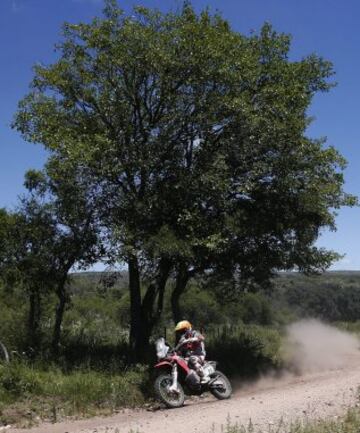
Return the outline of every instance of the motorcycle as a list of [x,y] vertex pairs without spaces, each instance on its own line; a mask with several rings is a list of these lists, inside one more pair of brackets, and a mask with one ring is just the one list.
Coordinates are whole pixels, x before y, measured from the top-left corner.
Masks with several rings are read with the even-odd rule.
[[160,338],[155,342],[158,361],[155,367],[158,374],[154,384],[155,392],[156,397],[168,407],[173,408],[181,407],[184,404],[185,394],[184,388],[187,394],[194,395],[200,395],[208,391],[218,399],[229,399],[232,393],[232,388],[228,379],[223,373],[216,369],[216,362],[212,361],[206,361],[202,367],[204,373],[204,377],[207,377],[207,381],[203,382],[198,374],[188,366],[186,359],[180,356],[178,351],[181,346],[181,343],[173,349],[166,343],[164,338]]

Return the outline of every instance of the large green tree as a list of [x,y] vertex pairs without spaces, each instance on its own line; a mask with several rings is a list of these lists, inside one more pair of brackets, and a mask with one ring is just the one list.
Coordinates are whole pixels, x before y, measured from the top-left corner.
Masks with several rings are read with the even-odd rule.
[[176,282],[172,297],[174,319],[180,318],[179,299],[190,277],[205,272],[237,273],[241,281],[265,282],[275,270],[296,268],[308,272],[326,268],[337,255],[313,246],[322,228],[335,228],[333,210],[356,201],[344,193],[342,171],[346,163],[335,149],[305,135],[310,120],[306,112],[315,93],[330,89],[331,64],[314,54],[298,61],[289,61],[290,38],[265,24],[259,34],[243,35],[234,31],[220,15],[212,15],[207,11],[197,14],[188,2],[179,13],[163,13],[139,7],[129,17],[110,0],[106,4],[103,17],[86,24],[65,24],[63,41],[58,45],[59,58],[53,65],[36,66],[31,92],[21,101],[14,125],[28,141],[41,143],[63,167],[75,165],[85,170],[88,183],[97,196],[98,216],[108,234],[109,257],[128,263],[131,307],[131,344],[137,357],[141,356],[154,326],[161,314],[167,281],[174,275]]
[[43,299],[51,293],[55,293],[58,299],[55,311],[52,347],[55,354],[59,348],[63,315],[70,296],[67,290],[70,270],[86,267],[96,262],[102,254],[102,249],[96,215],[96,210],[87,186],[82,184],[78,171],[70,170],[68,166],[65,174],[58,160],[51,160],[44,171],[30,171],[26,173],[25,182],[28,192],[21,199],[15,212],[0,211],[0,219],[2,229],[0,233],[0,276],[7,285],[18,284],[23,288],[29,299],[28,332],[28,345],[36,350],[40,345],[41,306]]
[[21,210],[14,212],[9,212],[2,208],[0,214],[0,220],[2,228],[0,235],[0,244],[1,248],[0,259],[0,277],[8,288],[18,285],[23,289],[29,304],[27,327],[27,346],[35,350],[39,347],[40,337],[41,299],[44,295],[49,293],[49,274],[48,257],[44,256],[43,251],[47,248],[48,242],[53,237],[53,226],[45,213],[40,211],[28,202]]

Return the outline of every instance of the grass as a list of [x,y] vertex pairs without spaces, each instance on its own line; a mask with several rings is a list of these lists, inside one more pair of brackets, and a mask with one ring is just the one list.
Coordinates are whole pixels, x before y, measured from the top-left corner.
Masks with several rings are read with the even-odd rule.
[[342,330],[359,335],[360,335],[360,320],[353,322],[336,322],[335,325]]
[[84,417],[99,414],[109,414],[122,407],[132,407],[142,405],[145,400],[145,389],[147,381],[147,373],[143,367],[137,367],[126,371],[121,374],[113,374],[90,371],[75,371],[66,374],[56,367],[31,366],[24,363],[13,363],[9,365],[0,365],[0,424],[15,424],[25,427],[32,425],[41,420],[47,420],[55,422],[66,416]]
[[[0,422],[27,426],[42,420],[58,421],[66,416],[84,417],[99,414],[110,414],[122,407],[141,406],[149,396],[152,386],[149,380],[149,369],[143,366],[127,367],[126,356],[128,349],[125,339],[116,345],[100,345],[99,341],[93,342],[89,332],[86,339],[68,335],[68,341],[61,354],[55,361],[45,362],[46,358],[25,361],[25,360],[14,361],[8,365],[0,365]],[[229,375],[244,376],[253,376],[264,371],[281,366],[281,335],[277,330],[255,325],[242,325],[234,327],[223,326],[213,330],[206,335],[208,358],[219,361],[219,369]]]
[[[255,427],[251,422],[246,426],[231,423],[230,418],[226,425],[221,428],[221,433],[360,433],[360,410],[357,408],[353,408],[348,410],[347,414],[343,417],[330,420],[308,420],[295,422],[291,424],[286,424],[280,421],[276,424],[261,428]],[[215,433],[214,428],[212,428],[208,433]]]
[[[84,417],[100,414],[110,414],[122,407],[141,406],[148,399],[152,385],[149,379],[149,369],[144,366],[126,367],[125,355],[127,351],[126,343],[116,346],[101,346],[78,341],[77,344],[68,344],[56,363],[38,360],[13,362],[8,365],[0,365],[0,423],[16,424],[27,427],[42,420],[56,422],[67,416]],[[272,329],[254,325],[219,328],[207,336],[208,358],[219,361],[219,369],[225,373],[246,376],[255,375],[269,368],[276,368],[281,362],[281,338],[279,332]]]

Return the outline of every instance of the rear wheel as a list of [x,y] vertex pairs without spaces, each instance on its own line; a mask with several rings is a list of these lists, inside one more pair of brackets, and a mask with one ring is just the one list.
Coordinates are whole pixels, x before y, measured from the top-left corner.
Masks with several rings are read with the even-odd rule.
[[230,382],[226,376],[221,372],[219,371],[215,371],[215,373],[211,376],[214,376],[215,380],[211,382],[210,386],[209,387],[210,392],[218,399],[222,400],[223,399],[229,399],[232,394],[232,387]]
[[185,396],[184,391],[180,383],[178,383],[178,388],[176,392],[169,389],[172,383],[172,376],[168,374],[161,374],[156,378],[154,386],[155,390],[155,394],[158,399],[163,402],[166,406],[170,408],[174,408],[181,407],[184,403]]

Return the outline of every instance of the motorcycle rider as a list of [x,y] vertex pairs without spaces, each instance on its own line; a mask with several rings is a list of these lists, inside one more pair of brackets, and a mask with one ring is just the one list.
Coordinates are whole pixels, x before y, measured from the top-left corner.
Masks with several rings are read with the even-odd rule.
[[188,366],[196,372],[200,378],[201,383],[207,383],[210,379],[204,370],[202,366],[204,363],[206,354],[204,342],[205,338],[200,332],[193,330],[190,322],[186,320],[178,322],[175,328],[175,335],[176,343],[179,348],[178,350],[179,354],[187,360]]

